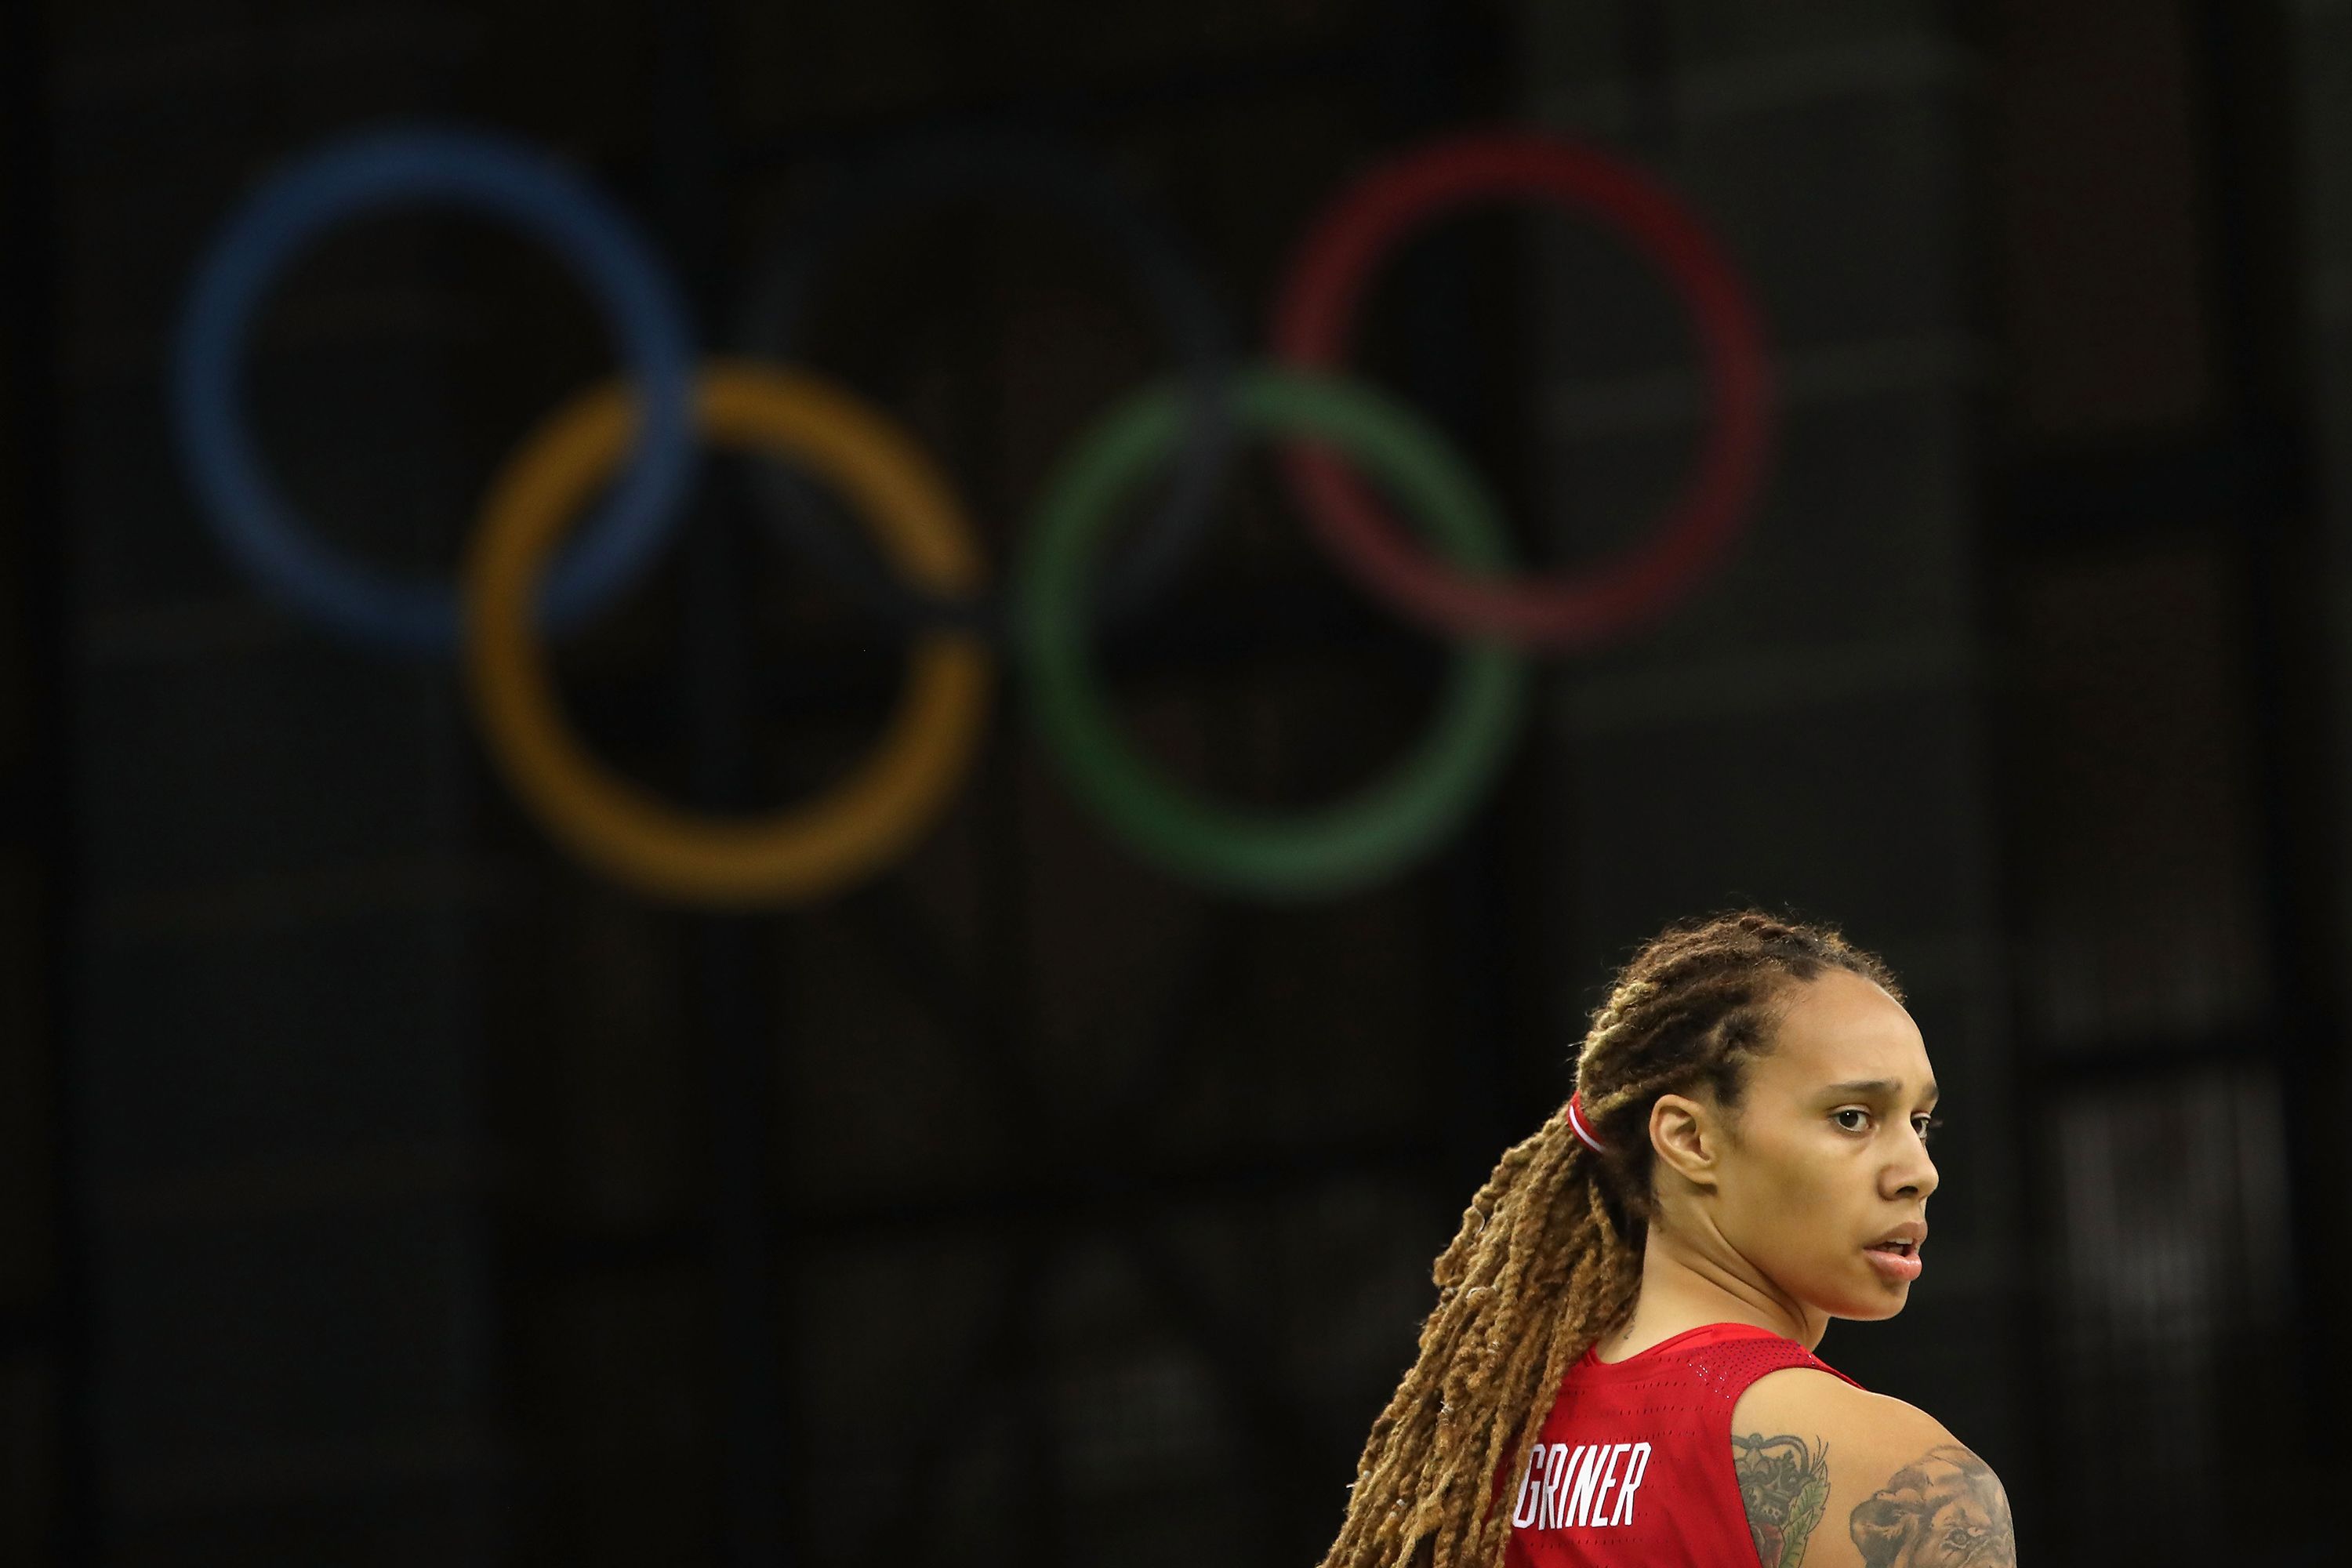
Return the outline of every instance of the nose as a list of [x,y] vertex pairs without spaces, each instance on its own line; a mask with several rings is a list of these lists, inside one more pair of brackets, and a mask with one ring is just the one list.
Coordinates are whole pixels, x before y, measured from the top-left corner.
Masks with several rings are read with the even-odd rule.
[[1885,1173],[1888,1197],[1925,1202],[1939,1185],[1939,1174],[1923,1139],[1915,1129],[1906,1127],[1902,1136],[1900,1151]]

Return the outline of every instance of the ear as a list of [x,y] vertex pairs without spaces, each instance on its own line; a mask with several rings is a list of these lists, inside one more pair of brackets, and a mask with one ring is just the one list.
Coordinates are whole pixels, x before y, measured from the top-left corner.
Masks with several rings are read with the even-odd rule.
[[1661,1095],[1653,1106],[1649,1125],[1650,1140],[1657,1161],[1693,1184],[1710,1191],[1717,1185],[1719,1132],[1712,1109],[1697,1100],[1672,1093]]

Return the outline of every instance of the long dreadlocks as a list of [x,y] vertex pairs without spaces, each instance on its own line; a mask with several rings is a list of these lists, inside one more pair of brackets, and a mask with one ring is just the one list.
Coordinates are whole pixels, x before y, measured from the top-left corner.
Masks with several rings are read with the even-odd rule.
[[1670,929],[1642,947],[1621,972],[1583,1041],[1576,1069],[1582,1112],[1609,1152],[1590,1151],[1559,1115],[1504,1154],[1433,1268],[1438,1303],[1421,1329],[1418,1358],[1375,1423],[1363,1450],[1345,1521],[1322,1568],[1496,1568],[1507,1536],[1509,1509],[1492,1507],[1496,1478],[1507,1459],[1534,1442],[1557,1389],[1578,1356],[1627,1317],[1636,1296],[1651,1204],[1650,1110],[1661,1094],[1703,1090],[1728,1108],[1739,1103],[1748,1061],[1769,1048],[1781,993],[1833,967],[1861,975],[1901,997],[1885,963],[1827,930],[1745,910]]

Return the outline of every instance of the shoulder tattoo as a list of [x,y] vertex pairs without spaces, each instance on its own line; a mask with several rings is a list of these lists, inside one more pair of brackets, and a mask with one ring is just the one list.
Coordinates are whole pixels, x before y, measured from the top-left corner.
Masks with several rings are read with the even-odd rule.
[[1732,1440],[1734,1465],[1748,1522],[1761,1568],[1800,1568],[1810,1536],[1822,1516],[1830,1492],[1826,1446],[1817,1437],[1812,1447],[1792,1435],[1733,1434]]
[[2016,1559],[2011,1516],[2005,1492],[1995,1473],[1969,1450],[1958,1445],[1941,1445],[1896,1473],[1880,1491],[1856,1507],[1850,1517],[1851,1535],[1867,1568],[2014,1568]]

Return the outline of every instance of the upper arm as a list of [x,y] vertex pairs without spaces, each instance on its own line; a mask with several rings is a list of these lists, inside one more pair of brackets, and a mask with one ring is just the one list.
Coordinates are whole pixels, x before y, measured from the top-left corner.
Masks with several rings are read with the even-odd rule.
[[2015,1568],[2013,1532],[2006,1494],[1993,1471],[1934,1420],[1901,1402],[1863,1393],[1822,1373],[1799,1369],[1771,1374],[1751,1386],[1734,1411],[1733,1461],[1759,1559],[1766,1568]]

